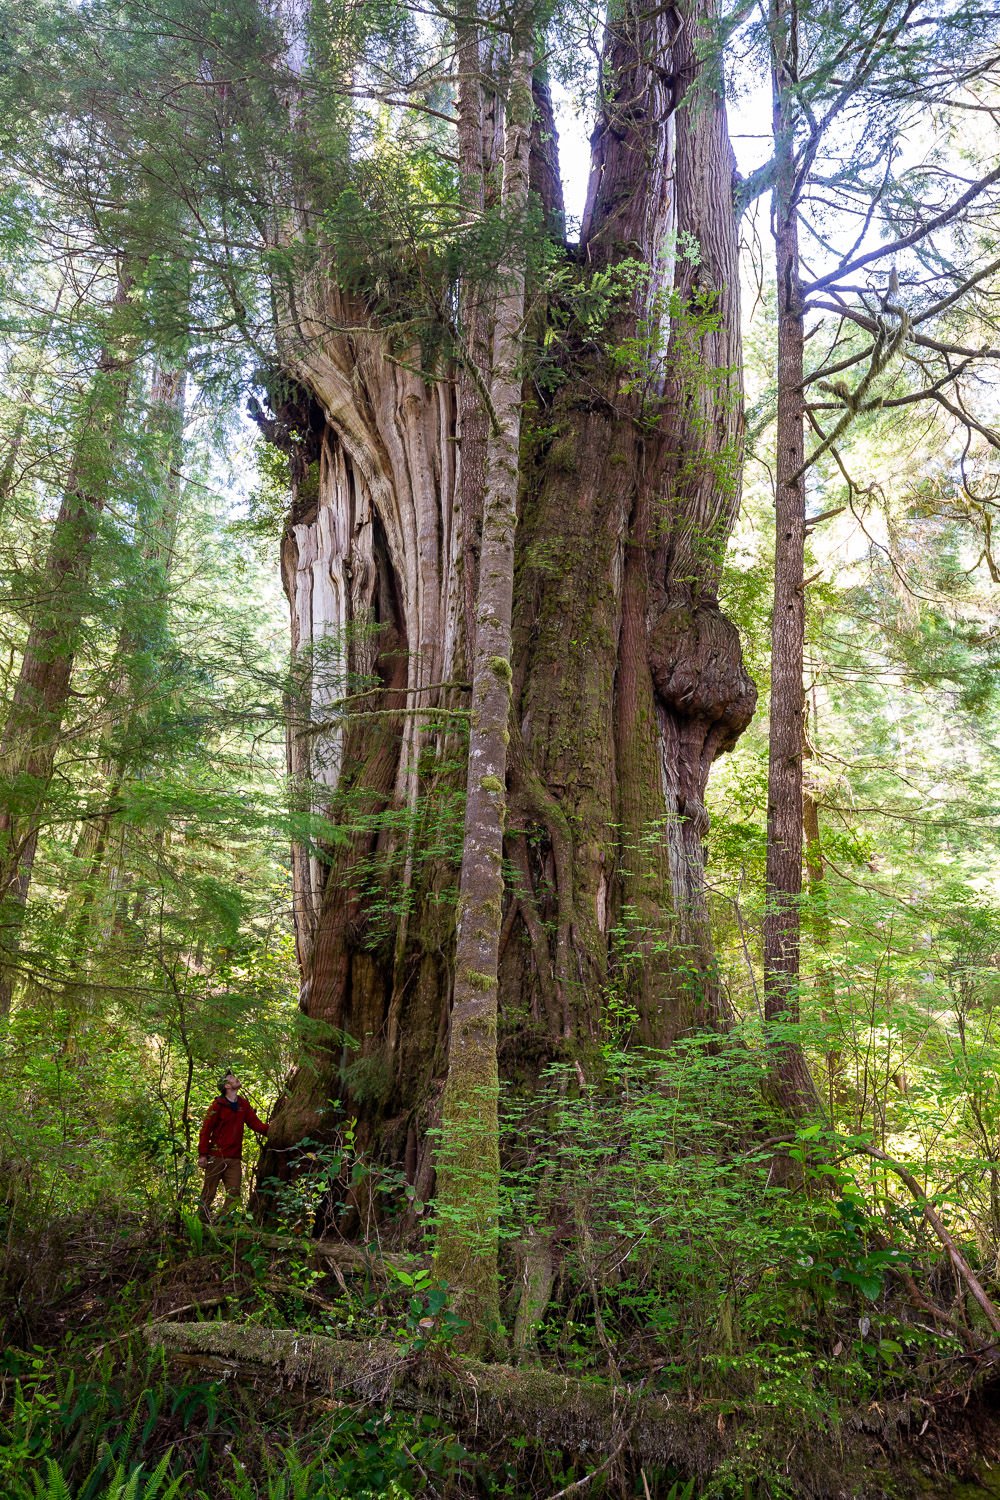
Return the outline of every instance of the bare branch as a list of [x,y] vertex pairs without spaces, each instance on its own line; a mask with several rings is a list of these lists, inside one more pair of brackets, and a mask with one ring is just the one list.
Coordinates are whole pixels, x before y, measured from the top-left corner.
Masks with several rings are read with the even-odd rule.
[[819,278],[804,290],[808,294],[835,285],[843,277],[862,267],[893,256],[927,238],[930,234],[952,222],[987,189],[1000,181],[1000,166],[975,182],[956,201],[932,219],[926,221],[908,234],[840,265],[837,270]]

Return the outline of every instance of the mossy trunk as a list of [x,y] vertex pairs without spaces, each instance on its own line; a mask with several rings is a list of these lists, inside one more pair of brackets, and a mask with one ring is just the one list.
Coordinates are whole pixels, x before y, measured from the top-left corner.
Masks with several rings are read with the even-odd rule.
[[14,691],[0,734],[0,776],[3,784],[0,805],[0,1017],[10,1010],[34,858],[69,701],[76,650],[89,603],[88,591],[99,522],[108,497],[117,450],[114,425],[120,421],[128,389],[130,361],[124,338],[130,280],[122,271],[114,301],[109,309],[106,340],[76,422],[75,447],[59,509],[53,522]]
[[[735,630],[720,612],[715,585],[738,502],[742,435],[736,217],[724,105],[693,51],[706,8],[685,21],[671,8],[628,15],[609,27],[605,76],[614,80],[594,133],[594,174],[579,246],[563,246],[564,263],[584,286],[596,271],[619,278],[605,334],[596,340],[572,324],[555,344],[553,379],[525,384],[512,624],[505,895],[495,916],[499,973],[498,1051],[501,1076],[529,1084],[549,1062],[562,1060],[593,1076],[607,1004],[633,1019],[632,1038],[660,1047],[693,1026],[726,1024],[715,968],[704,893],[705,786],[712,762],[747,725],[755,702]],[[348,1118],[365,1148],[401,1171],[418,1201],[431,1193],[452,992],[469,664],[468,597],[478,589],[479,521],[462,485],[467,407],[459,367],[424,378],[388,355],[381,335],[365,329],[366,305],[317,280],[298,300],[317,309],[288,335],[288,380],[265,426],[292,454],[295,498],[282,554],[302,690],[288,740],[304,818],[325,812],[343,832],[298,843],[293,862],[303,1008],[314,1027],[275,1118],[264,1170],[282,1176],[303,1134],[336,1136]],[[551,191],[554,136],[548,128],[532,135],[532,183]],[[350,1208],[340,1225],[354,1233],[368,1209],[357,1184],[339,1194]],[[669,258],[672,231],[698,253]],[[558,202],[543,200],[546,223],[558,223]]]
[[[455,1310],[467,1321],[462,1346],[476,1354],[496,1345],[500,1323],[498,1264],[500,1182],[497,1051],[498,959],[503,893],[502,873],[511,696],[511,619],[519,473],[526,269],[525,246],[516,237],[499,270],[491,377],[490,415],[472,651],[472,691],[465,812],[446,1083],[442,1103],[438,1175],[436,1271],[452,1290]],[[528,47],[512,39],[511,79],[506,108],[502,203],[505,216],[515,227],[523,221],[528,201],[528,160],[532,118],[531,57]]]
[[343,1341],[286,1329],[222,1322],[181,1323],[165,1321],[146,1328],[145,1342],[176,1360],[246,1383],[258,1377],[269,1394],[276,1383],[384,1410],[426,1413],[450,1425],[473,1450],[503,1455],[509,1464],[540,1449],[550,1463],[555,1452],[581,1465],[583,1486],[610,1468],[639,1492],[665,1493],[678,1471],[705,1487],[728,1466],[744,1474],[751,1451],[756,1475],[773,1475],[785,1491],[808,1500],[878,1499],[929,1492],[919,1468],[923,1451],[906,1444],[906,1436],[926,1427],[926,1402],[906,1400],[846,1411],[837,1423],[812,1419],[806,1424],[784,1410],[750,1402],[743,1408],[729,1395],[722,1401],[586,1379],[544,1370],[458,1359],[433,1331],[404,1348],[388,1340]]

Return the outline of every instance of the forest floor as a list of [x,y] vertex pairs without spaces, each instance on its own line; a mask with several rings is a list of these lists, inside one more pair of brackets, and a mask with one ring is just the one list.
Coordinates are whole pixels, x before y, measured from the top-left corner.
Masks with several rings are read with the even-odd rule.
[[786,1413],[748,1401],[711,1399],[675,1381],[671,1387],[608,1380],[547,1355],[546,1366],[481,1366],[457,1357],[441,1318],[419,1317],[427,1302],[412,1293],[421,1271],[347,1247],[325,1254],[307,1239],[205,1231],[192,1217],[171,1222],[93,1216],[51,1222],[7,1243],[0,1294],[4,1346],[0,1364],[0,1495],[6,1500],[67,1495],[76,1500],[108,1500],[138,1473],[133,1500],[163,1500],[167,1495],[288,1500],[493,1496],[553,1497],[574,1495],[689,1500],[710,1496],[899,1497],[1000,1497],[1000,1374],[982,1373],[895,1403],[842,1404],[838,1422],[820,1421],[807,1430]]

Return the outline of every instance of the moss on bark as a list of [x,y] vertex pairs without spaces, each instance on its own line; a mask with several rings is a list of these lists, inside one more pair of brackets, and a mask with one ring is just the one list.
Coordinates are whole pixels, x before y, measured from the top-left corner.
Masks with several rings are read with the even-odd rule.
[[334,1394],[338,1400],[433,1414],[449,1422],[468,1441],[490,1447],[522,1440],[582,1460],[595,1469],[613,1455],[635,1476],[641,1467],[672,1469],[703,1483],[714,1479],[720,1493],[783,1493],[813,1500],[896,1500],[918,1493],[943,1494],[938,1484],[929,1489],[904,1441],[908,1429],[919,1427],[927,1413],[924,1403],[843,1412],[840,1421],[813,1419],[808,1425],[772,1408],[734,1409],[731,1401],[688,1400],[631,1386],[577,1378],[538,1367],[516,1367],[463,1358],[431,1343],[396,1344],[387,1340],[350,1341],[227,1322],[188,1324],[164,1322],[146,1329],[147,1343],[207,1368],[253,1373]]

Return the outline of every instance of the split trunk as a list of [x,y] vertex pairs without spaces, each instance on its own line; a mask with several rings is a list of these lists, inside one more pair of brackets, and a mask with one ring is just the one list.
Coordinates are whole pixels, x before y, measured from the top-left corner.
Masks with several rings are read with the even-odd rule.
[[[573,323],[558,342],[554,378],[524,385],[513,603],[504,901],[495,915],[499,958],[498,1052],[501,1076],[528,1086],[550,1062],[594,1078],[608,1002],[630,1019],[632,1040],[660,1047],[694,1026],[724,1027],[728,1015],[713,961],[704,883],[705,787],[712,762],[748,724],[755,701],[735,629],[720,611],[716,592],[722,556],[739,500],[742,410],[734,169],[722,99],[695,52],[709,10],[684,19],[670,6],[613,18],[605,42],[605,94],[594,134],[591,186],[579,244],[560,248],[578,283],[608,271],[621,287],[604,339],[589,338]],[[263,1176],[287,1176],[302,1136],[334,1138],[348,1118],[364,1151],[401,1170],[415,1201],[430,1197],[454,992],[455,924],[472,659],[468,600],[477,596],[481,533],[463,478],[475,462],[477,430],[459,369],[424,376],[392,359],[362,297],[345,295],[331,275],[299,289],[300,319],[265,427],[290,452],[294,499],[281,553],[296,667],[289,725],[289,759],[300,814],[316,831],[294,849],[295,920],[308,1044],[274,1116]],[[539,79],[530,174],[549,224],[558,223],[556,144]],[[338,1225],[362,1233],[375,1211],[365,1180],[342,1186]]]

